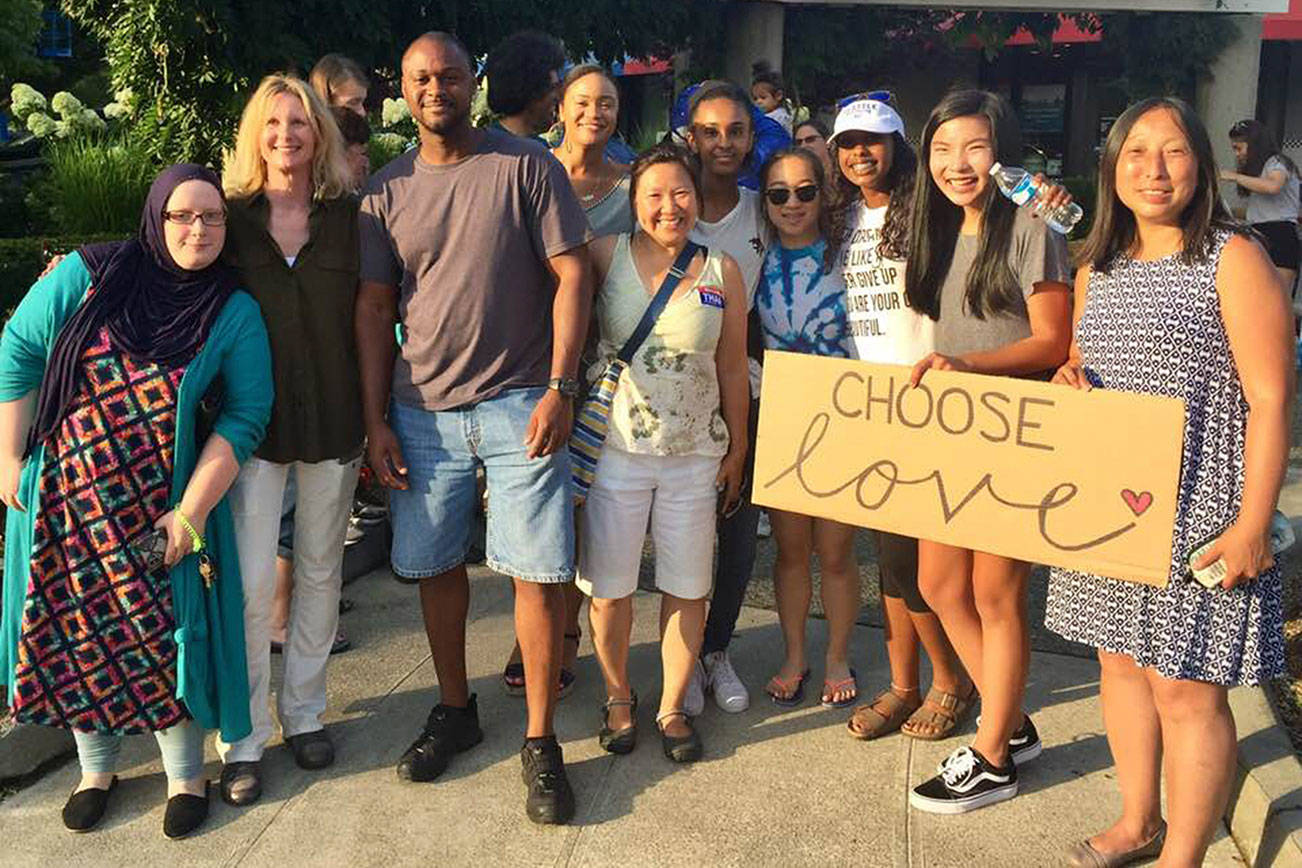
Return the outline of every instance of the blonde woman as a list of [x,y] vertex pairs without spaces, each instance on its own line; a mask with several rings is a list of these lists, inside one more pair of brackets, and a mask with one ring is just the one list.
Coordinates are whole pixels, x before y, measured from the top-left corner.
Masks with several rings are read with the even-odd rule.
[[332,53],[321,57],[310,72],[309,80],[312,87],[328,106],[344,108],[365,119],[366,115],[365,104],[370,86],[368,75],[357,62],[341,54]]
[[234,151],[227,156],[223,184],[231,208],[226,256],[261,307],[272,347],[275,400],[265,440],[243,468],[232,490],[231,501],[245,593],[245,628],[252,722],[252,734],[236,743],[219,745],[225,765],[221,780],[222,798],[232,805],[249,804],[262,794],[260,757],[273,729],[268,704],[270,673],[270,628],[278,532],[287,474],[292,470],[296,479],[293,594],[283,651],[286,675],[277,701],[281,728],[299,766],[312,770],[332,764],[335,750],[319,719],[326,705],[326,665],[336,631],[344,536],[356,480],[363,437],[353,318],[358,271],[357,211],[341,134],[321,98],[303,80],[274,74],[263,80],[243,112]]

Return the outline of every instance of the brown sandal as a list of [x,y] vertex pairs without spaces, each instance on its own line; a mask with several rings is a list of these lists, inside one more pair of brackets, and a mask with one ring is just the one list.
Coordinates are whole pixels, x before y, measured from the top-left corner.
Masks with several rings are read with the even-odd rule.
[[903,698],[893,690],[888,689],[878,694],[871,702],[857,706],[847,723],[847,728],[852,737],[861,740],[871,740],[897,731],[901,726],[920,706],[920,701]]
[[[934,688],[930,689],[922,705],[903,724],[899,729],[904,735],[921,740],[936,741],[946,739],[964,721],[975,705],[978,691],[973,683],[965,696],[945,692]],[[917,728],[923,725],[929,725],[935,728],[933,732],[922,732]]]

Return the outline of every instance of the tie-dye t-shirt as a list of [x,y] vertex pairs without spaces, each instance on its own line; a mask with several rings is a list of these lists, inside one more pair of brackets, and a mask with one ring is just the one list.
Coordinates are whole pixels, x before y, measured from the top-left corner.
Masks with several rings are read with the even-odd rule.
[[762,329],[765,348],[769,349],[845,358],[850,356],[845,301],[845,288],[838,270],[825,268],[826,241],[820,240],[809,246],[790,250],[775,241],[766,253],[755,298],[755,305]]

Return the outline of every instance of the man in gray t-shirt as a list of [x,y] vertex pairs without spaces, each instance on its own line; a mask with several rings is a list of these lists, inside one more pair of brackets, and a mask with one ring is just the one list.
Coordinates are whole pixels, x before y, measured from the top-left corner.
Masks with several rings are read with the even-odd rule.
[[568,442],[577,385],[575,376],[590,305],[586,244],[592,238],[587,220],[562,168],[540,145],[494,130],[476,130],[468,119],[476,84],[469,55],[454,36],[432,32],[416,39],[402,58],[402,91],[419,128],[421,145],[374,174],[360,209],[361,281],[355,314],[370,465],[390,491],[394,534],[392,565],[398,577],[420,583],[420,599],[441,695],[422,733],[398,761],[398,776],[411,781],[431,781],[445,769],[451,756],[482,741],[475,697],[468,693],[464,635],[469,590],[465,566],[479,465],[489,480],[487,564],[514,578],[517,631],[525,665],[528,723],[522,755],[529,819],[542,823],[567,823],[575,809],[553,725],[564,618],[563,585],[573,579],[574,530]]

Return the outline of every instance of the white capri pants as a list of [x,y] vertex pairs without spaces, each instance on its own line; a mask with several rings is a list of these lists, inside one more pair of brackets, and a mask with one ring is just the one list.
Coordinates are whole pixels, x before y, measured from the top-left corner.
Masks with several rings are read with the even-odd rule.
[[694,455],[668,456],[631,453],[605,445],[584,507],[580,512],[580,539],[577,584],[586,595],[603,599],[622,599],[636,590],[648,520],[655,547],[655,584],[660,591],[686,600],[707,597],[712,584],[717,496],[715,482],[720,462],[718,457]]

